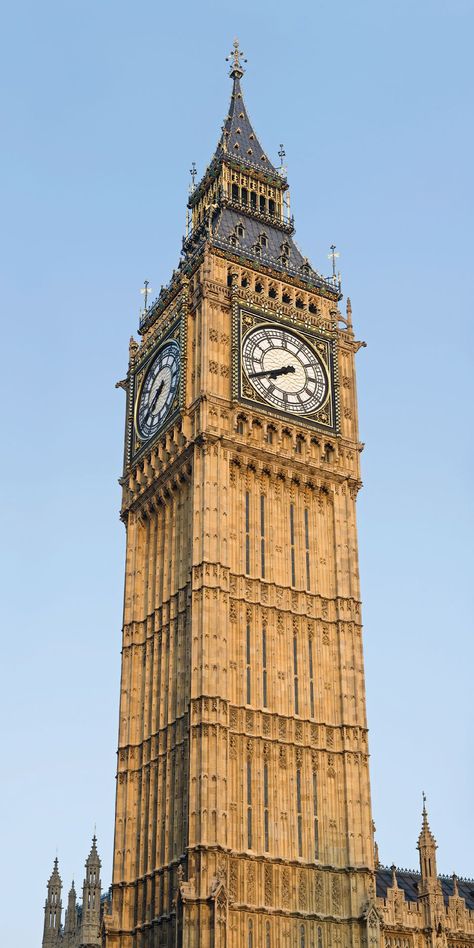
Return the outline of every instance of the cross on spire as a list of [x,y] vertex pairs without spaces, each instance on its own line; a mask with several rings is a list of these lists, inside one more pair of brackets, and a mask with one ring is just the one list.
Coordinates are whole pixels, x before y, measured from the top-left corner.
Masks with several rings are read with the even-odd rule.
[[238,39],[235,39],[233,43],[233,48],[227,58],[226,56],[226,62],[231,62],[230,77],[234,79],[239,79],[243,76],[244,70],[242,64],[247,62],[247,60],[243,55],[243,53],[240,48]]
[[191,166],[190,173],[192,180],[192,188],[194,191],[195,185],[195,181],[197,173],[196,165],[194,161],[193,161]]
[[286,155],[285,149],[283,144],[280,144],[278,154],[280,161],[281,166],[283,166],[283,160]]

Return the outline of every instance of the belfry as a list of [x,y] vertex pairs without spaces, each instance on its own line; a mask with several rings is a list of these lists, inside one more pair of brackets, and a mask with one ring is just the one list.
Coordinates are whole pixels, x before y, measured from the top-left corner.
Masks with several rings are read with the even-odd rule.
[[[296,246],[285,167],[273,164],[257,138],[244,104],[242,55],[236,42],[231,57],[232,98],[215,153],[198,183],[194,171],[188,206],[189,221],[179,264],[169,283],[140,315],[140,343],[131,338],[127,376],[119,385],[126,391],[126,424],[121,515],[127,532],[118,759],[112,888],[101,910],[102,939],[107,948],[326,948],[385,945],[389,948],[445,945],[454,918],[465,947],[474,944],[474,895],[463,883],[439,881],[426,811],[419,842],[421,874],[382,869],[378,864],[371,810],[355,501],[361,484],[355,357],[362,344],[355,339],[349,298],[342,312],[339,275],[322,275]],[[51,937],[42,948],[62,942],[57,866],[51,878]],[[95,843],[83,898],[96,909],[101,897]],[[96,916],[86,931],[95,945]],[[81,927],[90,924],[83,904]]]

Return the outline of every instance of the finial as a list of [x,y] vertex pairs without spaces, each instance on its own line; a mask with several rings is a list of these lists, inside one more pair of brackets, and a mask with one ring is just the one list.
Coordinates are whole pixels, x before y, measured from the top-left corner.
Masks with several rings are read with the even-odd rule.
[[426,819],[427,815],[426,805],[427,799],[426,795],[424,791],[422,791],[422,797],[423,805],[422,814],[425,819]]
[[453,896],[457,897],[459,895],[458,884],[458,878],[455,872],[454,871],[452,876],[453,880]]
[[148,296],[152,291],[148,280],[145,280],[143,288],[140,289],[140,293],[144,296],[144,313],[148,312],[147,311]]
[[280,144],[279,148],[278,155],[280,158],[280,167],[283,167],[283,160],[286,155],[285,149],[283,144]]
[[243,57],[243,54],[239,47],[239,42],[236,38],[233,43],[233,48],[226,60],[227,62],[231,62],[231,66],[229,76],[234,79],[239,79],[243,76],[244,72],[242,64],[247,62],[247,59]]
[[330,247],[330,252],[328,255],[328,259],[332,260],[332,276],[335,281],[336,278],[336,259],[340,257],[340,253],[336,251],[336,245],[332,244]]
[[196,165],[194,161],[193,161],[191,166],[190,173],[192,180],[192,191],[194,191],[195,187],[195,180],[197,173]]

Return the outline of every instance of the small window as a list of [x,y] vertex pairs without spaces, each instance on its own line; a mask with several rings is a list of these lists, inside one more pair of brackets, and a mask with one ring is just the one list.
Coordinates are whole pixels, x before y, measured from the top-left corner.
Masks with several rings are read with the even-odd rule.
[[237,223],[235,230],[238,237],[243,237],[245,233],[244,227],[240,222],[238,225]]
[[277,293],[276,288],[272,286],[269,291],[269,296],[271,299],[275,299],[277,297]]
[[303,300],[299,297],[298,297],[295,304],[297,309],[304,309],[304,305]]
[[282,297],[282,302],[286,304],[291,304],[291,297],[287,292],[283,292]]
[[262,235],[261,233],[259,240],[261,247],[267,248],[268,244],[268,240],[267,235],[263,233]]
[[229,237],[229,242],[232,246],[236,247],[238,243],[237,237],[234,234]]
[[252,191],[250,195],[250,202],[251,208],[256,210],[257,206],[257,196],[256,192]]
[[242,288],[246,288],[248,285],[248,278],[245,276],[243,276],[241,280],[241,284]]
[[253,154],[252,149],[249,148],[247,151],[247,155],[251,156]]
[[235,201],[239,201],[239,189],[237,185],[236,184],[232,184],[232,200]]
[[264,195],[260,195],[259,204],[261,213],[265,213],[266,209],[266,199]]
[[255,285],[255,292],[258,293],[262,293],[263,291],[263,285],[258,280]]
[[309,312],[312,314],[317,314],[317,308],[315,304],[314,303],[310,303],[308,309],[309,307]]
[[261,248],[260,244],[257,243],[254,247],[253,249],[256,256],[259,257],[261,256]]
[[254,139],[254,135],[252,132],[249,136],[249,140],[253,141]]
[[275,202],[273,199],[269,199],[269,213],[271,216],[275,216]]
[[234,149],[237,150],[239,150],[240,146],[238,142],[237,141],[234,145]]
[[246,188],[242,187],[241,192],[241,203],[246,206],[247,206],[248,202],[248,191]]
[[232,287],[233,280],[232,279],[232,272],[230,271],[228,271],[227,278],[227,285],[229,288]]

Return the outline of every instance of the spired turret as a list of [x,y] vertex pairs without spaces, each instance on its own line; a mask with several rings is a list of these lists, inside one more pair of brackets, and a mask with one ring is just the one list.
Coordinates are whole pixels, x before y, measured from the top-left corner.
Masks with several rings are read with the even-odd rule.
[[69,948],[74,948],[76,943],[78,923],[77,902],[77,896],[73,880],[68,896],[68,904],[65,917],[64,934],[63,944]]
[[80,936],[79,944],[80,948],[90,948],[101,945],[100,926],[101,885],[100,874],[101,863],[96,846],[97,840],[95,834],[93,837],[91,850],[85,864],[85,876],[83,886],[83,894]]
[[419,852],[421,879],[420,894],[424,894],[438,887],[437,876],[436,854],[437,844],[429,826],[426,804],[426,797],[423,793],[422,827],[419,836],[417,846]]
[[42,948],[50,948],[59,944],[61,936],[61,916],[62,910],[61,895],[62,883],[58,868],[58,860],[56,856],[53,866],[53,870],[48,882],[44,913],[44,926]]

